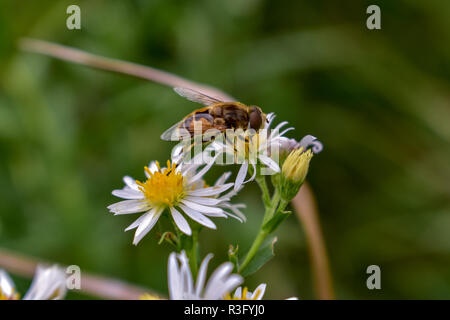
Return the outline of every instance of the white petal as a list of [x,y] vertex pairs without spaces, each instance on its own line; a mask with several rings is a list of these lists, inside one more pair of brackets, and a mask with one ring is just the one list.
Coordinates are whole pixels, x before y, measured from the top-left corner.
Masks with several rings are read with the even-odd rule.
[[182,159],[185,145],[184,146],[183,142],[181,142],[174,146],[171,152],[171,158],[173,162],[177,163]]
[[197,222],[207,227],[212,229],[216,229],[216,227],[214,223],[211,220],[200,213],[182,204],[180,204],[180,208],[192,219]]
[[227,181],[231,174],[232,173],[228,171],[228,172],[223,173],[217,180],[215,184],[215,186],[222,185]]
[[144,195],[141,191],[137,191],[128,187],[125,187],[127,188],[114,190],[112,191],[112,195],[113,195],[120,198],[132,200],[133,199],[144,199],[145,196]]
[[238,287],[235,292],[234,295],[235,298],[237,298],[241,299],[242,297],[242,287]]
[[214,198],[204,197],[186,196],[185,199],[186,200],[200,204],[214,206],[212,205],[216,205],[223,201],[224,200]]
[[274,160],[267,156],[260,153],[259,158],[261,162],[272,170],[276,172],[280,172],[280,168],[279,166]]
[[229,191],[229,192],[224,195],[220,196],[220,199],[223,199],[224,201],[228,201],[238,193],[240,189],[239,190],[235,190],[233,189]]
[[208,160],[208,162],[195,176],[190,179],[189,178],[189,183],[191,183],[198,180],[202,178],[212,166],[215,162],[217,158],[220,154],[216,154],[213,158]]
[[170,210],[173,218],[178,228],[184,233],[190,236],[192,233],[191,229],[188,223],[181,213],[176,210],[175,208],[171,207]]
[[[239,210],[239,206],[237,205],[230,205],[230,210],[240,218],[241,218],[244,223],[246,220],[246,216],[242,213],[243,212]],[[244,205],[243,205],[244,207],[246,206]]]
[[290,127],[282,131],[279,135],[279,137],[281,137],[286,133],[290,131],[296,129],[292,127]]
[[210,277],[208,283],[208,285],[210,285],[216,281],[221,280],[231,273],[234,267],[232,263],[230,262],[226,262],[222,264],[213,272],[213,273]]
[[123,179],[124,183],[129,187],[134,190],[139,191],[139,187],[136,182],[133,178],[129,176],[125,176]]
[[2,269],[0,269],[0,293],[9,298],[12,298],[15,292],[15,288],[14,283],[10,277],[7,272]]
[[36,270],[32,283],[29,289],[23,299],[26,300],[46,300],[50,299],[57,300],[62,299],[65,295],[67,290],[66,287],[66,275],[63,269],[56,266],[48,267],[44,267],[39,265]]
[[233,214],[226,211],[224,211],[226,215],[227,215],[236,219],[241,222],[241,223],[246,221],[246,218],[244,214],[233,205],[228,203],[227,203],[222,206],[225,208],[226,208],[230,209],[233,213]]
[[144,217],[150,213],[147,213],[142,215],[137,219],[130,225],[124,230],[127,231],[128,231],[133,229],[139,226],[139,224],[146,218]]
[[153,208],[148,213],[139,225],[136,231],[133,242],[134,245],[137,245],[142,238],[150,231],[158,220],[161,213],[164,210]]
[[248,163],[246,160],[241,166],[237,175],[234,187],[234,190],[238,190],[240,188],[244,181],[247,174],[248,168]]
[[273,112],[271,113],[270,113],[266,116],[266,120],[268,123],[266,127],[268,128],[272,125],[271,124],[276,116]]
[[231,274],[222,285],[222,292],[220,293],[220,297],[222,297],[226,294],[231,292],[238,286],[243,283],[243,279],[240,275],[236,274]]
[[182,299],[183,296],[182,287],[176,254],[177,253],[173,252],[169,255],[168,268],[168,287],[170,299],[174,300],[178,300]]
[[189,196],[211,196],[219,194],[227,190],[233,186],[233,183],[229,183],[221,186],[216,186],[204,188],[196,190],[190,191],[188,193]]
[[308,147],[312,146],[311,147],[311,151],[312,149],[313,153],[320,153],[323,149],[323,145],[315,136],[309,135],[307,135],[303,137],[299,143],[299,147],[303,147],[305,151]]
[[[254,180],[256,176],[257,171],[256,173],[257,168],[256,170],[256,165],[254,164],[252,164],[253,169],[253,173],[251,177],[247,180],[244,183],[244,184]],[[235,190],[238,191],[240,190]]]
[[242,283],[243,279],[240,275],[235,274],[231,275],[230,274],[234,267],[232,263],[226,262],[219,266],[214,272],[209,279],[208,283],[205,290],[205,299],[209,299],[213,300],[220,299],[226,294],[230,292],[235,289],[238,285]]
[[280,123],[273,129],[272,129],[271,133],[271,137],[281,129],[281,127],[285,126],[285,125],[289,123],[286,121],[284,121]]
[[[266,288],[266,284],[264,283],[262,283],[254,290],[252,295],[251,296],[251,300],[262,300],[262,298],[264,295]],[[258,292],[259,290],[259,294]]]
[[115,203],[107,207],[110,211],[116,214],[128,214],[146,211],[150,208],[149,204],[144,200],[126,200]]
[[195,293],[199,297],[202,293],[207,274],[207,270],[209,261],[213,258],[213,254],[208,254],[204,259],[202,262],[198,272],[196,284]]
[[203,205],[184,199],[180,202],[191,208],[202,213],[214,213],[218,214],[223,213],[223,210],[220,208],[207,206]]
[[246,221],[244,220],[238,216],[233,214],[226,211],[224,211],[226,215],[235,219],[242,223]]
[[178,258],[181,264],[180,269],[181,278],[181,282],[183,289],[183,299],[190,299],[193,295],[194,291],[193,290],[193,279],[189,264],[189,261],[184,250],[178,256]]

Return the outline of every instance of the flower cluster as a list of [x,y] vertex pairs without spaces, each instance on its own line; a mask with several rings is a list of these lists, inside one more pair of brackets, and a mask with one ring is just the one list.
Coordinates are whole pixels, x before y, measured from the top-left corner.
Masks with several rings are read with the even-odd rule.
[[[177,144],[164,168],[155,160],[144,168],[145,180],[136,180],[128,176],[123,177],[124,187],[113,191],[113,195],[123,200],[107,207],[115,215],[142,213],[125,231],[136,229],[132,244],[137,245],[154,227],[163,215],[167,216],[172,223],[174,230],[166,231],[161,235],[160,242],[165,240],[175,247],[176,252],[170,253],[168,265],[168,279],[169,295],[171,299],[224,299],[255,300],[263,297],[267,284],[262,284],[250,293],[247,288],[237,287],[243,283],[244,270],[248,267],[265,238],[274,231],[287,214],[284,208],[295,195],[305,180],[311,158],[322,149],[322,145],[314,136],[308,135],[299,141],[284,136],[294,128],[286,127],[287,122],[282,122],[271,129],[276,114],[271,113],[262,117],[266,123],[257,131],[248,130],[241,135],[233,136],[227,131],[205,143],[202,138],[200,144],[203,148],[192,159],[186,154],[200,145],[188,143],[188,150]],[[255,179],[261,188],[266,209],[260,232],[248,253],[241,260],[237,255],[237,249],[230,257],[230,261],[222,264],[212,274],[207,282],[207,268],[213,254],[207,255],[199,266],[197,265],[198,249],[198,234],[202,228],[217,229],[214,219],[231,217],[243,223],[247,219],[241,210],[246,205],[230,201],[243,189],[245,184]],[[240,166],[234,182],[228,182],[232,172],[225,172],[212,184],[207,183],[205,176],[214,163],[221,164],[236,164]],[[272,175],[275,193],[271,198],[265,180],[265,175]],[[224,157],[231,161],[222,162]]]

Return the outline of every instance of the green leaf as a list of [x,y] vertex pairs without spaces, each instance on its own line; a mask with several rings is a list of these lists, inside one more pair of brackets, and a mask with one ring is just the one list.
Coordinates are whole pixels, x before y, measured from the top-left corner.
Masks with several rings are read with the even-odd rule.
[[274,245],[277,241],[277,237],[273,236],[268,238],[265,240],[252,260],[241,274],[244,278],[256,272],[266,263],[272,258],[274,257]]

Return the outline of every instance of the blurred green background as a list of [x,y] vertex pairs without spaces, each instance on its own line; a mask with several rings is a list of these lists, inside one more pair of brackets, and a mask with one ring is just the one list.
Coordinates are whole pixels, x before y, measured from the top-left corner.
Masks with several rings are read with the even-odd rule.
[[[243,101],[261,106],[265,112],[277,112],[277,121],[288,120],[296,129],[290,136],[299,139],[306,134],[314,134],[324,143],[325,150],[313,159],[308,179],[316,195],[329,254],[337,298],[345,299],[383,299],[450,298],[450,87],[450,2],[441,0],[351,1],[271,1],[267,0],[191,1],[187,3],[169,0],[97,1],[33,1],[21,2],[0,0],[0,247],[65,264],[78,264],[82,270],[122,279],[167,293],[166,265],[170,247],[158,244],[155,232],[151,233],[136,247],[131,244],[133,232],[122,232],[137,216],[113,217],[105,207],[116,201],[110,191],[122,187],[121,177],[126,174],[143,179],[143,166],[153,159],[165,161],[173,144],[159,140],[161,132],[198,106],[178,97],[170,88],[126,76],[100,71],[35,54],[17,52],[16,41],[24,36],[56,42],[97,54],[152,66],[221,88]],[[245,282],[251,290],[261,281],[268,284],[265,298],[279,299],[295,295],[303,299],[313,299],[312,278],[303,229],[292,215],[277,232],[276,257]],[[247,204],[248,223],[242,224],[233,220],[218,220],[218,231],[205,230],[201,235],[201,256],[214,251],[213,267],[224,261],[228,244],[238,244],[243,250],[248,247],[259,226],[263,210],[257,186],[249,184],[236,199]],[[382,29],[371,31],[366,28],[366,9],[371,3],[381,6]],[[81,6],[82,30],[67,30],[66,9],[71,3]],[[381,267],[382,290],[368,290],[366,268],[373,263]],[[207,174],[211,182],[224,170],[218,168]],[[20,290],[23,294],[30,280],[19,279]],[[85,297],[72,292],[68,298]]]

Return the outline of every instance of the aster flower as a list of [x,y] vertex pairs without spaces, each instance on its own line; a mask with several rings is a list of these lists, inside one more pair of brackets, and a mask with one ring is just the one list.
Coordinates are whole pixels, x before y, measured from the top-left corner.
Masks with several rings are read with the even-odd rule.
[[[253,135],[246,138],[243,144],[245,150],[236,150],[235,146],[227,140],[226,143],[215,141],[210,144],[204,151],[203,156],[209,163],[211,160],[208,154],[215,153],[217,158],[217,154],[231,154],[234,158],[234,163],[241,164],[241,166],[236,177],[234,188],[236,190],[240,189],[242,185],[254,179],[256,175],[256,164],[259,162],[268,168],[270,171],[275,173],[280,172],[280,166],[274,158],[276,155],[271,152],[280,150],[281,144],[286,142],[284,135],[286,132],[295,129],[291,127],[287,128],[280,132],[283,127],[287,125],[286,121],[279,123],[274,129],[269,129],[275,117],[274,113],[267,114],[267,123],[264,129],[261,129]],[[245,180],[251,164],[253,173],[249,180]],[[238,136],[237,138],[243,139]]]
[[[63,299],[66,293],[66,275],[62,269],[56,266],[48,267],[38,266],[35,273],[32,283],[28,291],[22,300],[56,300]],[[19,295],[16,291],[13,281],[4,270],[0,270],[0,300],[19,300]]]
[[[262,283],[252,292],[248,291],[247,287],[241,288],[243,287],[238,287],[232,297],[230,294],[226,294],[224,298],[226,300],[262,300],[263,297],[266,289],[266,284]],[[298,298],[294,297],[290,297],[292,298],[288,298],[285,300],[298,300]]]
[[194,283],[188,260],[186,254],[183,250],[181,254],[171,253],[169,257],[168,268],[168,282],[170,299],[175,300],[215,300],[222,299],[225,295],[233,290],[243,282],[243,278],[237,274],[231,274],[233,267],[232,262],[226,262],[220,265],[212,274],[206,282],[208,264],[213,256],[212,254],[207,255],[202,262],[198,272],[196,283]]
[[185,234],[191,235],[192,231],[188,222],[182,213],[202,225],[215,230],[217,226],[207,217],[225,217],[231,216],[243,221],[242,216],[227,212],[225,208],[235,212],[236,206],[229,203],[230,194],[226,198],[219,195],[231,188],[234,183],[227,183],[222,179],[212,187],[207,187],[202,177],[213,164],[208,164],[199,171],[200,165],[188,165],[184,163],[176,164],[168,160],[166,168],[161,168],[158,162],[152,162],[145,170],[147,180],[143,182],[137,181],[128,176],[123,179],[126,185],[123,189],[113,191],[112,194],[125,200],[111,205],[107,208],[116,215],[146,212],[129,226],[125,231],[137,228],[133,241],[135,245],[152,229],[165,209],[169,210],[176,226]]

